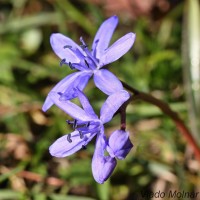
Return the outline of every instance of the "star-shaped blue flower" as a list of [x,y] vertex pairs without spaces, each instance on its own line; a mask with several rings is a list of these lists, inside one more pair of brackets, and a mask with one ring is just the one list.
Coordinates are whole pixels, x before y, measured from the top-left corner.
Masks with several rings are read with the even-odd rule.
[[[100,132],[97,136],[96,145],[95,144],[95,149],[92,161],[92,170],[94,178],[97,182],[101,184],[105,182],[110,176],[114,170],[115,167],[117,163],[116,158],[119,159],[124,159],[130,151],[133,146],[129,138],[129,133],[123,130],[117,130],[112,133],[108,140],[106,138],[104,134],[103,133],[104,131]],[[106,149],[109,154],[109,155],[105,156],[105,153]]]
[[[102,24],[97,32],[92,45],[92,50],[90,51],[85,43],[82,38],[80,40],[82,44],[81,46],[77,45],[74,41],[67,37],[59,33],[52,34],[50,40],[51,46],[54,51],[61,59],[61,65],[66,64],[72,69],[79,70],[71,74],[66,77],[59,82],[51,91],[58,92],[62,94],[60,98],[64,100],[71,99],[76,97],[76,93],[74,92],[74,88],[78,88],[82,91],[85,87],[89,80],[92,75],[94,76],[94,82],[97,87],[106,94],[110,95],[114,93],[123,89],[123,87],[121,83],[117,77],[106,69],[101,68],[106,65],[115,61],[125,54],[132,46],[135,40],[135,33],[129,33],[118,39],[115,43],[108,47],[112,36],[115,29],[118,23],[118,16],[113,16],[108,19]],[[54,103],[48,95],[43,106],[43,111],[48,110]]]
[[98,118],[84,93],[78,89],[76,89],[76,92],[83,108],[80,107],[69,100],[64,101],[60,99],[60,95],[55,92],[50,92],[49,96],[54,104],[69,115],[75,120],[73,121],[67,121],[68,123],[73,125],[74,131],[70,134],[63,136],[56,141],[50,148],[50,152],[53,156],[60,157],[64,157],[72,154],[78,150],[82,148],[82,146],[86,146],[91,139],[97,134],[103,130],[102,128],[104,124],[110,121],[115,113],[119,108],[130,96],[128,92],[124,90],[119,91],[109,96],[104,103],[100,111],[100,117]]
[[[92,169],[93,175],[95,179],[98,183],[103,183],[110,176],[114,169],[116,165],[116,158],[121,159],[125,157],[132,147],[132,145],[128,139],[126,134],[119,135],[119,131],[115,131],[112,135],[108,141],[106,138],[104,132],[104,124],[110,121],[116,112],[124,102],[128,100],[130,96],[129,93],[124,90],[121,90],[109,96],[104,103],[100,111],[100,117],[98,118],[84,93],[78,89],[74,89],[80,101],[82,108],[78,106],[69,100],[60,100],[60,94],[54,92],[50,92],[49,96],[54,104],[71,116],[75,120],[71,121],[68,121],[68,123],[73,125],[74,131],[71,133],[63,136],[58,139],[50,146],[49,150],[51,155],[57,157],[65,157],[70,155],[85,147],[93,138],[93,137],[97,135],[96,145],[94,154],[92,162]],[[104,152],[108,149],[109,154],[111,155],[105,156]],[[122,144],[115,144],[114,140],[118,139],[117,140]]]

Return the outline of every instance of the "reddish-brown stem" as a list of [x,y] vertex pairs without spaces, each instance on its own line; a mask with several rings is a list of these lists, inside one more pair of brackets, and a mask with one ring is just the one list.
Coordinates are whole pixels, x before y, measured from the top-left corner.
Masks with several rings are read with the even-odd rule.
[[119,110],[121,118],[121,125],[120,129],[125,131],[126,129],[126,111],[127,103],[125,102],[120,108]]
[[167,115],[173,120],[176,125],[176,126],[180,133],[184,136],[187,141],[191,146],[193,149],[196,159],[198,159],[200,163],[200,149],[192,135],[190,131],[186,126],[177,113],[172,110],[169,106],[169,105],[162,101],[156,98],[151,95],[137,90],[128,85],[124,82],[122,82],[123,86],[134,94],[132,98],[132,100],[139,99],[152,104],[156,106],[161,109],[161,111]]

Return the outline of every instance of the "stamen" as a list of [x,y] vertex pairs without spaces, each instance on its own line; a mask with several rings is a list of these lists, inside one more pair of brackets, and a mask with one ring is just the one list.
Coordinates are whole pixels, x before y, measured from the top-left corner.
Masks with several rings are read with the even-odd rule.
[[90,123],[91,122],[87,122],[85,125],[85,127],[89,127]]
[[96,44],[92,47],[94,48],[90,51],[94,51],[93,54],[93,56],[94,54],[96,58],[96,51],[97,45],[99,41],[99,39],[98,39],[96,40],[95,40],[94,44]]
[[60,66],[61,66],[66,63],[65,61],[67,60],[65,58],[60,61]]
[[73,47],[69,45],[66,45],[62,48],[66,49],[67,48],[81,60],[84,59],[84,56],[81,51],[77,48],[73,48]]
[[71,134],[68,134],[67,137],[68,142],[71,143],[72,142],[71,138]]
[[79,46],[83,49],[88,48],[88,45],[81,45]]
[[77,120],[75,119],[73,123],[73,128],[74,130],[77,126]]
[[61,96],[64,94],[61,92],[56,93]]
[[80,139],[83,139],[83,133],[80,131],[79,130]]
[[[95,69],[98,64],[98,63],[95,57],[93,57],[93,56],[89,50],[88,47],[84,41],[82,37],[80,37],[80,40],[82,44],[81,46],[83,50],[87,55],[87,57],[91,60],[90,64],[91,62],[93,63],[89,66],[91,69]],[[86,64],[88,67],[87,63]]]
[[84,59],[86,66],[87,64],[88,69],[89,67],[89,65],[87,61],[85,60]]
[[82,149],[85,150],[87,149],[86,146],[82,145]]
[[72,70],[75,69],[75,68],[71,62],[69,62],[68,66],[69,64],[69,66]]
[[99,40],[100,39],[95,40],[95,44],[96,44],[100,41]]
[[83,39],[84,38],[80,37],[80,41],[82,44],[83,45],[79,45],[83,48],[88,48],[88,44],[87,46]]
[[70,125],[73,124],[72,128],[74,129],[77,128],[77,120],[75,119],[74,121],[68,120],[65,121]]
[[67,120],[65,121],[69,124],[73,124],[74,122],[75,121]]
[[66,49],[67,48],[71,49],[73,47],[69,45],[66,45],[62,48]]

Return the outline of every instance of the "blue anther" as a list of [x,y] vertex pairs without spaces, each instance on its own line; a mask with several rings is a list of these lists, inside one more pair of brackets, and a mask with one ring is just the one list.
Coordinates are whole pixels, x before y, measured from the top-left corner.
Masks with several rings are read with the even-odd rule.
[[62,48],[66,49],[67,48],[71,49],[73,47],[69,45],[66,45]]
[[82,149],[85,150],[87,149],[86,146],[82,145]]
[[66,63],[65,61],[67,60],[65,58],[60,61],[60,66],[61,66]]
[[68,134],[67,137],[68,142],[71,143],[72,142],[71,138],[71,134]]
[[79,130],[80,139],[83,139],[83,133],[80,131]]
[[85,127],[89,127],[90,123],[91,122],[87,122],[85,125]]
[[73,128],[74,130],[77,126],[77,120],[75,119],[73,123]]
[[89,64],[88,64],[87,60],[84,60],[86,65],[87,65],[88,69],[89,68]]
[[75,69],[75,68],[71,62],[69,62],[68,66],[69,64],[69,66],[72,70]]

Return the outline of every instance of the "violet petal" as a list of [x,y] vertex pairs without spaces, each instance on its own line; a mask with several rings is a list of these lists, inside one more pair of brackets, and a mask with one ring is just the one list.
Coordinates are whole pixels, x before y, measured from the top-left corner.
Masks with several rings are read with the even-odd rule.
[[92,47],[93,53],[93,54],[97,59],[101,59],[101,55],[102,56],[104,51],[108,46],[109,44],[114,31],[118,23],[118,17],[116,16],[112,16],[103,22],[99,28],[95,36]]
[[104,123],[105,123],[111,120],[116,111],[118,110],[123,103],[129,99],[130,95],[127,91],[123,90],[121,90],[109,96],[104,103],[101,108],[100,113],[100,120]]
[[91,116],[86,113],[83,109],[72,102],[68,100],[66,101],[61,101],[60,99],[60,95],[58,93],[54,92],[51,92],[50,91],[49,96],[56,106],[57,106],[62,110],[73,118],[81,121],[90,121],[94,119],[92,118],[91,117]]
[[[62,59],[65,59],[67,63],[71,62],[72,63],[79,63],[80,61],[79,57],[73,52],[69,49],[71,48],[78,49],[83,55],[85,54],[82,49],[81,49],[79,45],[77,45],[74,41],[67,37],[62,34],[58,33],[51,34],[50,41],[52,48],[56,55]],[[69,46],[69,48],[64,48],[65,46]]]
[[65,90],[63,94],[61,96],[60,100],[70,100],[77,97],[77,91],[76,93],[75,89],[78,89],[82,91],[84,89],[88,82],[90,78],[92,73],[88,72],[87,74],[87,72],[83,72],[76,80],[75,78],[74,82],[69,85],[68,86]]
[[95,113],[88,99],[84,93],[78,89],[76,89],[77,95],[80,101],[82,106],[86,113],[88,113],[92,118],[97,119],[98,119],[98,117]]
[[109,71],[105,69],[101,69],[94,72],[94,82],[97,87],[106,94],[109,95],[110,95],[118,91],[123,89],[122,83],[119,80],[114,74]]
[[134,33],[128,33],[122,37],[113,44],[105,51],[100,60],[100,66],[104,66],[105,65],[113,62],[117,60],[127,52],[132,46],[135,40],[135,36],[136,37]]
[[[54,86],[50,92],[64,93],[64,92],[68,93],[68,96],[64,97],[67,99],[70,99],[75,97],[75,94],[73,90],[74,83],[79,83],[79,89],[83,90],[86,85],[89,78],[91,77],[92,73],[88,72],[75,72],[69,75],[64,78]],[[42,109],[45,113],[53,104],[53,103],[49,96],[47,96],[42,108]],[[80,81],[83,79],[84,77],[84,81]],[[77,87],[77,85],[74,86]]]
[[70,136],[69,138],[69,134],[63,136],[57,139],[49,148],[50,153],[52,156],[59,157],[65,157],[70,155],[76,152],[88,144],[96,134],[89,134],[91,133],[85,134],[84,133],[83,138],[80,138],[80,135],[78,131],[75,131],[70,134]]
[[105,137],[103,133],[102,132],[97,135],[95,150],[92,161],[92,171],[94,178],[98,183],[103,184],[110,176],[113,172],[116,165],[117,164],[116,159],[109,156],[105,156],[104,153],[107,143]]

